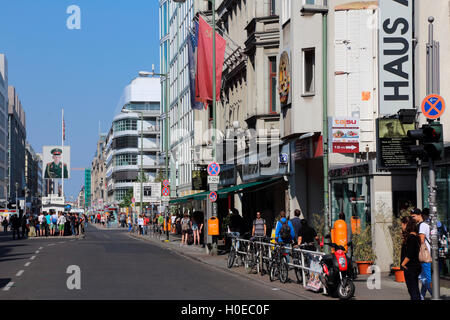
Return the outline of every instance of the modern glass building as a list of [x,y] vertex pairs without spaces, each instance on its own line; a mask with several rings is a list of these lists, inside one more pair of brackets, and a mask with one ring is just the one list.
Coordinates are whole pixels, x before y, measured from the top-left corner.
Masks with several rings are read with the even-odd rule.
[[[141,132],[143,136],[143,169],[146,180],[150,182],[154,181],[163,163],[160,159],[161,145],[161,132],[159,123],[161,114],[160,102],[161,98],[161,86],[159,78],[137,77],[126,88],[119,104],[120,112],[115,117],[106,138],[106,167],[107,201],[110,205],[119,204],[138,179],[141,166]],[[144,118],[141,124],[141,114]]]

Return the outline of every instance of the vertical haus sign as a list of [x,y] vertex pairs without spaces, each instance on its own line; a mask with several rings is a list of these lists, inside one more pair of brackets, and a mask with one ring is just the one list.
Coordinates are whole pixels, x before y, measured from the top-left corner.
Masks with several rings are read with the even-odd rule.
[[379,3],[380,28],[379,35],[379,67],[380,95],[379,99],[380,103],[380,115],[390,115],[395,114],[401,109],[413,109],[413,45],[412,41],[413,35],[413,0],[381,0]]

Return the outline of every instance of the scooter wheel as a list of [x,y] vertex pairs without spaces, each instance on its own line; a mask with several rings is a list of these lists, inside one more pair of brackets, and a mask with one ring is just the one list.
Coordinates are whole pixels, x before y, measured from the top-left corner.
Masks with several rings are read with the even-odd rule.
[[347,282],[346,280],[346,285],[344,286],[342,282],[338,284],[337,291],[338,297],[342,300],[347,300],[353,297],[353,296],[355,292],[355,287],[353,281],[348,280]]

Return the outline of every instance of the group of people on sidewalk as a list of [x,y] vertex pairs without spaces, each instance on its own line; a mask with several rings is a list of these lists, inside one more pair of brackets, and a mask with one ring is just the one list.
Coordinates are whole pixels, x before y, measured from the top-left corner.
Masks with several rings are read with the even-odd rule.
[[74,235],[78,236],[85,233],[85,225],[87,222],[86,217],[82,214],[76,213],[58,212],[57,214],[55,210],[51,210],[48,212],[42,212],[39,214],[32,214],[28,213],[20,216],[14,214],[9,217],[1,217],[0,222],[4,229],[5,234],[9,229],[12,231],[13,239],[22,239],[28,237],[69,236]]

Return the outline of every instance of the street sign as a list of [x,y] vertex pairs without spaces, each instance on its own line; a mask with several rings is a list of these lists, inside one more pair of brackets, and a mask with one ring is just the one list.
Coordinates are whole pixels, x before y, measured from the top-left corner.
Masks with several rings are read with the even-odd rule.
[[207,170],[209,175],[212,176],[218,176],[220,172],[220,165],[218,163],[214,162],[213,162],[209,164]]
[[216,202],[217,200],[217,193],[215,191],[211,191],[213,192],[210,192],[209,197],[210,201],[212,202]]
[[219,176],[208,176],[208,180],[207,178],[208,184],[219,184],[220,180]]
[[359,118],[333,118],[331,128],[332,153],[359,153],[359,143],[360,135]]
[[426,97],[422,102],[422,112],[427,119],[435,120],[441,117],[445,110],[445,101],[440,95],[432,94]]
[[212,191],[218,191],[218,184],[212,183],[214,184],[210,184],[209,186],[209,190]]
[[170,196],[170,189],[168,187],[164,187],[162,190],[162,196],[166,196],[166,197]]
[[288,154],[286,153],[281,153],[280,155],[279,162],[280,164],[284,164],[288,163]]
[[163,186],[166,187],[170,186],[169,185],[169,182],[166,178],[163,182]]

